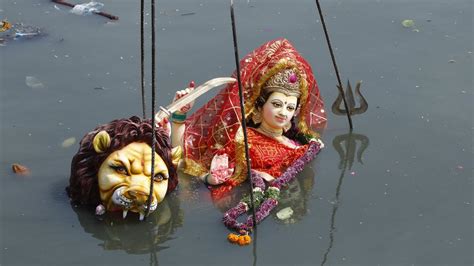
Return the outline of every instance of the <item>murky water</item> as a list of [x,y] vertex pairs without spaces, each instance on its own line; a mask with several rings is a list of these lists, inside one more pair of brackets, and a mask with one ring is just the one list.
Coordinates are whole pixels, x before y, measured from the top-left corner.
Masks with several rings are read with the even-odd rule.
[[[71,206],[64,190],[68,182],[71,159],[78,144],[65,148],[60,144],[72,136],[78,140],[97,125],[118,118],[141,114],[139,87],[139,5],[137,1],[103,0],[105,11],[121,17],[116,23],[99,16],[82,17],[68,13],[67,7],[55,5],[47,0],[7,0],[0,3],[0,19],[41,27],[46,36],[29,40],[9,40],[0,50],[0,157],[1,206],[0,265],[353,265],[473,265],[473,139],[472,18],[473,4],[471,0],[436,0],[398,1],[394,0],[322,1],[343,79],[363,80],[362,92],[370,104],[367,113],[353,117],[355,130],[349,135],[346,118],[329,114],[329,124],[322,137],[327,147],[290,187],[279,209],[289,206],[296,212],[290,221],[282,222],[273,213],[259,227],[254,244],[246,247],[236,247],[226,242],[227,229],[220,223],[223,206],[214,206],[205,186],[189,177],[181,176],[179,188],[161,207],[164,214],[141,223],[130,217],[125,222],[116,217],[96,218],[90,210]],[[230,75],[234,68],[234,62],[228,1],[157,1],[157,59],[158,105],[170,103],[175,90],[183,88],[192,78],[199,84],[213,77]],[[241,56],[268,40],[284,36],[311,62],[328,108],[337,96],[335,77],[314,1],[263,1],[237,1],[235,8]],[[11,163],[20,163],[31,168],[31,176],[17,176],[11,173]],[[415,20],[414,28],[404,28],[400,22],[406,19]]]

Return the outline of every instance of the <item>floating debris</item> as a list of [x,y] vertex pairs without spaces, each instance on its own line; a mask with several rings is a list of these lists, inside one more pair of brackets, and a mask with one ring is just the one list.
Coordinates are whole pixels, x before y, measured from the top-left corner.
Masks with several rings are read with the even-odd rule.
[[190,12],[186,13],[182,13],[181,16],[188,16],[196,14],[195,12]]
[[415,25],[414,21],[410,19],[405,19],[407,20],[403,20],[402,23],[401,23],[403,27],[408,28],[413,27]]
[[69,138],[63,141],[61,145],[63,148],[67,148],[75,144],[76,142],[76,138],[74,137],[70,137],[72,138]]
[[112,20],[117,20],[120,19],[116,16],[100,11],[100,9],[105,5],[103,4],[98,2],[92,1],[91,2],[77,5],[70,3],[64,1],[66,0],[52,0],[52,2],[63,5],[67,6],[72,7],[72,10],[69,12],[80,15],[96,14],[101,16],[106,17]]
[[4,32],[10,29],[11,29],[12,25],[12,24],[5,20],[1,21],[1,23],[0,32]]
[[452,59],[447,62],[449,63],[456,63],[456,60]]
[[24,23],[18,23],[12,24],[4,20],[0,24],[1,25],[0,30],[0,44],[4,44],[8,41],[17,40],[30,39],[35,37],[39,37],[44,35],[41,28],[23,24]]
[[277,215],[278,219],[283,220],[289,219],[293,214],[294,212],[291,207],[288,207],[284,208],[278,212],[277,211],[276,217]]
[[12,171],[17,174],[20,175],[28,175],[30,174],[30,170],[27,167],[20,164],[15,163],[13,164],[12,165]]
[[104,4],[99,2],[91,1],[92,2],[82,4],[78,4],[73,7],[69,12],[77,15],[91,15],[91,14],[100,12],[100,9],[102,9],[104,5]]
[[37,78],[33,76],[26,76],[25,78],[25,82],[27,86],[33,89],[43,89],[45,87],[43,83]]

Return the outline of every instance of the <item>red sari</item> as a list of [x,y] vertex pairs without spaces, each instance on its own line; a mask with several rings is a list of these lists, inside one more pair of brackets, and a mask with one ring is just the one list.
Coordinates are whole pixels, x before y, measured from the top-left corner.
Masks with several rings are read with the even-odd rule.
[[269,174],[275,178],[279,177],[293,162],[304,154],[308,148],[308,145],[300,145],[295,148],[290,147],[272,138],[267,136],[252,128],[248,129],[249,154],[251,161],[251,165],[252,169]]

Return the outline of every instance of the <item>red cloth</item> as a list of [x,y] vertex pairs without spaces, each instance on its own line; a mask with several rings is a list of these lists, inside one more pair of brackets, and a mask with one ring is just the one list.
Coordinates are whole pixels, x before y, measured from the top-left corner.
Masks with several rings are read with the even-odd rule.
[[287,146],[280,142],[279,142],[272,138],[267,136],[252,128],[247,129],[248,135],[248,140],[250,145],[249,149],[249,153],[251,160],[251,165],[252,169],[270,174],[270,175],[277,179],[292,163],[303,155],[308,148],[308,145],[302,145],[295,149]]

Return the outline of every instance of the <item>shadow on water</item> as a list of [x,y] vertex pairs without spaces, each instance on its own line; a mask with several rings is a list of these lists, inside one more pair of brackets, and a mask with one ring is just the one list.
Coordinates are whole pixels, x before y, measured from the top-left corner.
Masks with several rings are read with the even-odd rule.
[[[369,138],[364,135],[351,132],[334,137],[333,141],[333,145],[334,149],[338,152],[340,159],[339,164],[339,168],[341,171],[336,189],[336,194],[335,199],[332,210],[330,227],[329,234],[329,243],[327,248],[323,256],[323,259],[321,263],[321,266],[327,262],[328,256],[333,246],[334,242],[334,233],[336,230],[335,221],[336,215],[339,205],[339,199],[342,186],[345,175],[347,170],[351,170],[354,162],[355,156],[360,164],[363,164],[362,159],[363,154],[369,145]],[[360,145],[356,144],[360,143]]]
[[95,216],[93,212],[90,208],[82,207],[74,207],[72,208],[77,215],[80,224],[86,233],[90,234],[95,238],[101,241],[100,245],[105,251],[122,250],[129,254],[150,254],[150,265],[158,265],[158,252],[169,247],[164,245],[167,241],[173,239],[173,235],[179,227],[183,226],[184,220],[183,212],[180,208],[180,201],[176,194],[171,194],[165,198],[163,202],[159,204],[158,209],[149,216],[145,222],[141,222],[136,214],[129,215],[126,219],[122,219],[121,213],[117,212],[107,214],[103,216]]

